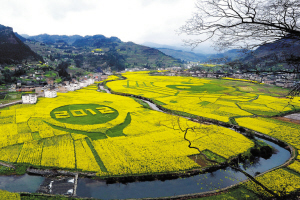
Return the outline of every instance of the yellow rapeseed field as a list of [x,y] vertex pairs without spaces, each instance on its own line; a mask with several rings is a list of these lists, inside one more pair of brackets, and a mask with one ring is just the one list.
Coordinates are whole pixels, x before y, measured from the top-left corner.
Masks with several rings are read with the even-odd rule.
[[[155,100],[163,107],[173,110],[217,120],[219,121],[228,122],[233,118],[238,125],[275,137],[292,145],[300,150],[300,125],[285,122],[270,118],[264,116],[273,116],[292,111],[296,109],[300,109],[300,98],[297,97],[292,100],[288,98],[271,96],[271,92],[267,94],[261,91],[268,91],[272,89],[264,89],[265,86],[256,84],[250,87],[248,83],[241,83],[249,80],[232,79],[228,78],[227,81],[241,81],[237,87],[232,87],[223,80],[217,81],[210,79],[203,79],[188,77],[151,76],[146,73],[127,73],[123,74],[128,80],[111,82],[107,84],[113,91],[128,94],[133,94]],[[280,169],[260,177],[267,184],[276,191],[280,190],[280,180],[283,176],[286,182],[289,180],[293,181],[287,189],[288,192],[294,191],[298,189],[299,184],[297,184],[299,177],[287,170]],[[211,139],[215,142],[209,144],[210,148],[215,145],[220,147],[217,153],[228,159],[227,152],[222,152],[222,149],[234,150],[234,143],[231,143],[232,146],[226,146],[226,142],[217,142],[226,140],[219,135],[210,134],[209,139],[201,136],[201,134],[197,135],[190,134],[186,136],[192,141],[194,145],[200,144],[200,149],[205,148],[206,143]],[[299,162],[296,161],[288,167],[299,173]],[[248,187],[257,192],[254,187],[247,183]],[[236,86],[237,82],[230,84]],[[296,159],[300,159],[299,155]]]
[[[184,138],[184,129],[194,127],[186,133],[186,138],[201,151],[208,150],[226,159],[232,158],[254,146],[253,142],[245,137],[231,130],[214,125],[199,124],[183,118],[147,109],[138,103],[132,98],[123,96],[97,92],[97,86],[93,85],[84,89],[67,93],[59,93],[57,98],[39,98],[36,105],[16,105],[0,111],[0,160],[15,163],[27,163],[37,166],[45,166],[96,172],[98,176],[119,176],[183,171],[201,167],[187,156],[199,154],[199,150],[188,148],[188,143]],[[117,76],[110,76],[106,85],[116,92],[141,96],[151,99],[164,108],[228,123],[235,123],[242,126],[282,140],[300,150],[300,125],[280,121],[269,117],[300,108],[299,98],[290,99],[275,97],[253,89],[241,89],[226,84],[229,80],[218,80],[183,77],[152,76],[146,72],[134,73],[122,74],[128,79],[119,81]],[[288,193],[300,189],[299,164],[298,160],[284,169],[279,169],[265,174],[258,179],[275,191],[280,191],[281,183],[285,184]],[[247,188],[260,193],[256,186],[249,182],[244,184]],[[89,120],[83,122],[88,116]]]
[[[95,86],[68,93],[59,93],[57,98],[39,98],[36,105],[17,105],[1,112],[0,118],[14,119],[1,123],[0,159],[8,162],[27,163],[36,166],[54,167],[97,172],[98,176],[143,174],[180,171],[201,167],[187,156],[200,153],[195,149],[190,149],[182,131],[178,130],[180,124],[180,128],[189,127],[197,127],[197,131],[188,133],[187,137],[201,150],[208,150],[226,158],[233,157],[246,151],[254,145],[252,141],[231,130],[211,125],[200,125],[182,118],[175,118],[170,115],[144,108],[132,98],[97,92]],[[77,123],[86,117],[95,117],[101,114],[103,119],[115,113],[114,109],[118,112],[116,117],[103,123],[97,122],[83,124]],[[176,94],[169,88],[160,91],[165,94]],[[67,105],[83,105],[75,109],[68,109]],[[58,108],[62,109],[54,112],[52,116],[51,111]],[[95,105],[95,107],[83,107],[86,105]],[[231,104],[227,106],[236,106]]]

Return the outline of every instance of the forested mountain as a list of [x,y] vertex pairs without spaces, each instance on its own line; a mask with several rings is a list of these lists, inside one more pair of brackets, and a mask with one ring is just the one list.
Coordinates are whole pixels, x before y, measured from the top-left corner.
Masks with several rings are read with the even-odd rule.
[[249,53],[244,57],[238,60],[238,64],[242,67],[247,68],[247,70],[258,71],[287,71],[291,72],[295,70],[298,71],[300,70],[300,40],[294,39],[285,38],[276,41],[272,43],[266,44]]
[[5,63],[7,64],[20,63],[23,61],[43,61],[42,57],[35,53],[16,36],[11,27],[7,27],[2,25],[0,25],[0,64],[4,64]]
[[69,45],[73,44],[76,40],[84,38],[82,36],[76,35],[71,36],[61,35],[56,35],[40,34],[42,35],[32,36],[27,36],[26,39],[33,40],[41,42],[48,44],[53,44],[57,42],[63,41],[69,44]]
[[[91,71],[100,68],[101,70],[109,68],[118,71],[127,68],[141,67],[142,68],[154,69],[160,67],[164,67],[181,66],[182,62],[163,53],[156,49],[136,44],[132,42],[122,42],[118,37],[112,37],[108,38],[102,35],[86,36],[85,37],[79,36],[68,36],[48,35],[44,34],[42,35],[26,37],[32,41],[27,43],[34,51],[39,52],[44,56],[49,56],[49,52],[56,52],[51,54],[51,60],[59,59],[63,58],[68,59],[72,62],[79,68],[87,69]],[[46,45],[41,48],[34,44],[34,40]]]
[[244,56],[244,54],[240,52],[241,51],[235,49],[227,51],[223,53],[211,54],[204,54],[191,52],[187,51],[177,50],[166,48],[159,48],[157,49],[164,53],[175,58],[186,61],[199,62],[205,63],[203,62],[223,63],[231,61],[239,58]]

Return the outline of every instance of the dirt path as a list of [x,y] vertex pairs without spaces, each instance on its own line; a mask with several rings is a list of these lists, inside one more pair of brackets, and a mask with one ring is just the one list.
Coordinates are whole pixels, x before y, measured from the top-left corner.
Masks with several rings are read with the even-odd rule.
[[300,124],[300,120],[297,120],[284,117],[274,117],[274,119],[276,119],[287,122],[298,124]]
[[5,104],[0,104],[0,109],[8,106],[13,105],[20,103],[22,103],[22,100],[19,100],[17,101]]
[[15,166],[13,165],[2,162],[0,162],[0,165],[11,168],[15,169]]

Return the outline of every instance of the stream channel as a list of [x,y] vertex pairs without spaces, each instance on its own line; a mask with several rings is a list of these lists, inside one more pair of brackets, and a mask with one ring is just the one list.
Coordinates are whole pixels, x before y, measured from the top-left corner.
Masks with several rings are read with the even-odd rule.
[[[107,184],[105,180],[96,180],[88,178],[79,178],[78,180],[76,197],[87,197],[100,198],[105,200],[110,199],[144,198],[149,198],[166,197],[205,192],[224,188],[238,183],[247,179],[244,174],[243,174],[228,167],[225,169],[220,169],[214,172],[199,174],[194,176],[169,180],[156,180],[150,181]],[[262,173],[285,163],[291,156],[289,151],[270,141],[258,138],[258,139],[262,140],[276,149],[276,153],[267,159],[257,156],[252,164],[248,161],[245,163],[239,163],[240,167],[253,176],[257,174]],[[44,181],[45,177],[26,174],[22,176],[0,176],[0,189],[7,190],[11,192],[36,192]],[[146,102],[154,109],[160,111],[154,103]]]

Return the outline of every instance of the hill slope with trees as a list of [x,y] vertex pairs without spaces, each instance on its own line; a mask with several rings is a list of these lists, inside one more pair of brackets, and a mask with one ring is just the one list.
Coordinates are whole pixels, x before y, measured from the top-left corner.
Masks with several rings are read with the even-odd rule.
[[14,33],[12,28],[1,25],[0,26],[0,64],[13,64],[20,63],[23,61],[43,61],[42,57],[37,54],[34,52],[17,37]]

